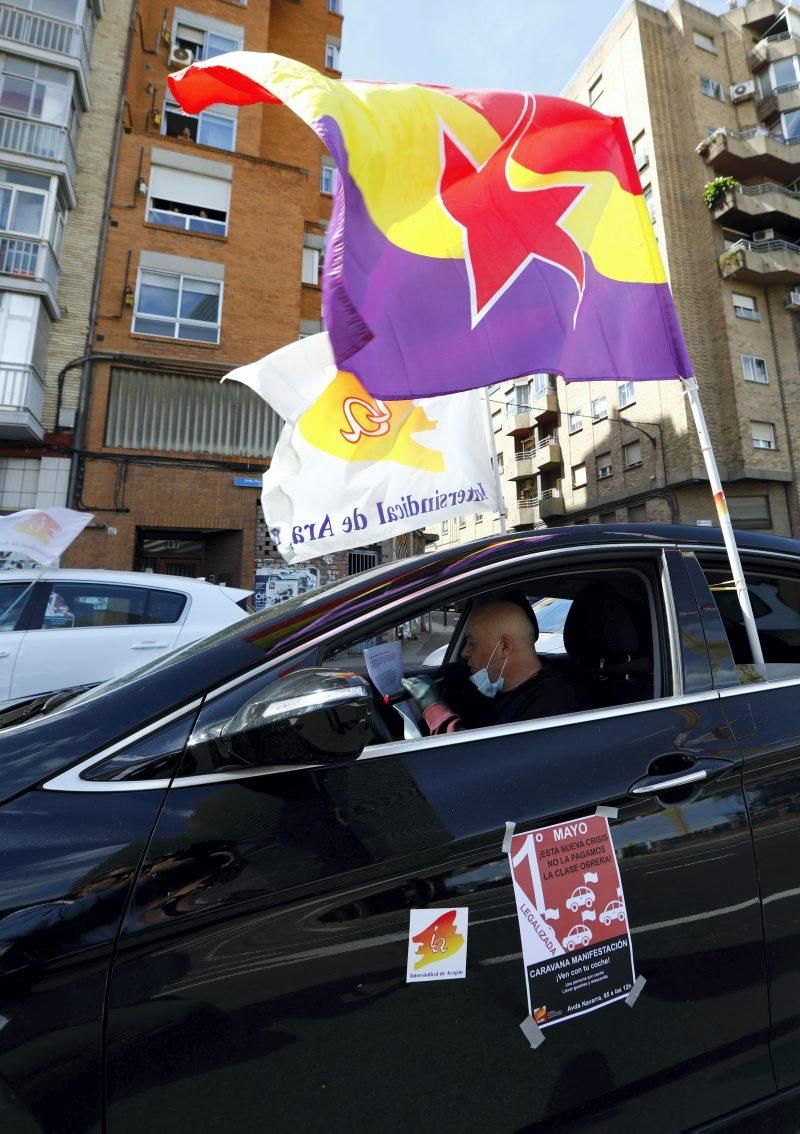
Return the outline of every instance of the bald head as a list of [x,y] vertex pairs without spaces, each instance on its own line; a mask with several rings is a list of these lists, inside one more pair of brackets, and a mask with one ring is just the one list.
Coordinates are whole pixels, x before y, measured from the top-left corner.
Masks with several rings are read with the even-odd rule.
[[461,655],[472,674],[487,666],[490,679],[495,680],[503,673],[505,690],[511,690],[542,669],[535,647],[535,631],[531,620],[517,604],[503,600],[488,603],[476,609],[467,622]]

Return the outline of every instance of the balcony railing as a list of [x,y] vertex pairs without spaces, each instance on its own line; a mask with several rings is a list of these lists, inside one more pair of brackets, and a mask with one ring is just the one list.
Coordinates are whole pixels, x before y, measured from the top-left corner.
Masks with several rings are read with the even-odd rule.
[[147,220],[152,223],[175,228],[188,232],[223,236],[227,235],[227,223],[208,218],[153,208],[150,208],[147,215]]
[[84,81],[88,80],[89,48],[83,28],[76,24],[15,7],[9,4],[0,3],[0,38],[38,48],[79,61]]
[[76,174],[76,159],[71,139],[68,130],[64,127],[41,123],[31,120],[0,114],[0,151],[7,151],[62,162],[67,168],[70,179],[74,185]]
[[726,250],[727,253],[741,249],[746,249],[758,253],[767,253],[772,252],[787,251],[800,254],[800,245],[795,244],[782,240],[756,241],[750,241],[745,239],[741,239],[730,245]]
[[54,299],[58,288],[59,270],[58,263],[51,247],[46,241],[13,236],[0,232],[0,275],[45,282],[51,289]]
[[753,186],[743,185],[738,186],[736,191],[747,196],[756,196],[772,192],[782,194],[794,199],[800,199],[800,192],[792,190],[784,186],[774,182],[769,182]]
[[40,423],[42,417],[44,385],[36,369],[31,365],[24,365],[0,363],[0,409],[28,410]]

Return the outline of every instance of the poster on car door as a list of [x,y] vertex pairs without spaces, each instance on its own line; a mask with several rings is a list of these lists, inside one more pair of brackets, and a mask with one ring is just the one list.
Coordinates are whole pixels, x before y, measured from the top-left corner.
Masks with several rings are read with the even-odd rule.
[[607,817],[594,815],[511,836],[509,856],[522,943],[530,1016],[542,1028],[600,1008],[628,996],[634,981],[633,954],[623,891]]

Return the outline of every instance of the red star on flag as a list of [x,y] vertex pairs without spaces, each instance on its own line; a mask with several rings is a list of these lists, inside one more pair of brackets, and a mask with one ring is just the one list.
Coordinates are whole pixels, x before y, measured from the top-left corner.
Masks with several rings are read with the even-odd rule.
[[562,225],[564,218],[588,189],[589,185],[565,185],[518,189],[509,183],[508,166],[517,145],[532,125],[535,114],[535,99],[525,94],[522,112],[515,126],[483,165],[479,166],[443,124],[441,138],[443,161],[440,182],[440,197],[447,212],[463,230],[465,259],[470,281],[472,313],[472,328],[476,326],[532,259],[538,258],[567,272],[576,282],[579,306],[585,283],[585,267],[582,249]]

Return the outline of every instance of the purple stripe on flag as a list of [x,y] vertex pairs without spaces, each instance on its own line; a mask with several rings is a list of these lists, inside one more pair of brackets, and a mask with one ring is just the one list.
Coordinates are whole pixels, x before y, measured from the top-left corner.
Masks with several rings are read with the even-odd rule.
[[330,227],[323,295],[324,315],[339,366],[354,373],[374,396],[387,399],[430,396],[475,388],[537,372],[556,372],[571,381],[669,379],[693,374],[668,286],[614,281],[598,273],[587,255],[586,286],[574,330],[572,325],[577,299],[576,283],[565,271],[538,259],[528,265],[473,330],[465,260],[427,257],[405,251],[389,241],[371,219],[361,193],[348,172],[347,156],[337,124],[325,117],[314,125],[339,165],[340,183]]

